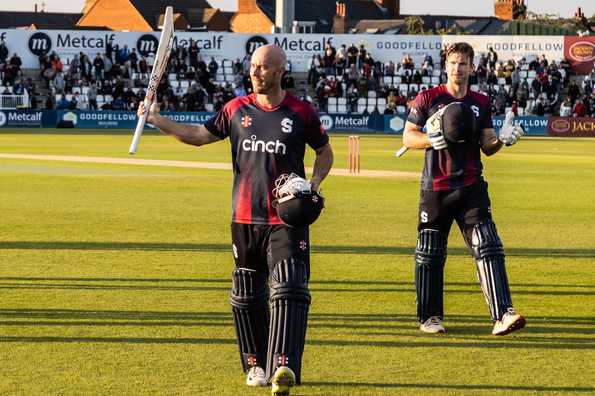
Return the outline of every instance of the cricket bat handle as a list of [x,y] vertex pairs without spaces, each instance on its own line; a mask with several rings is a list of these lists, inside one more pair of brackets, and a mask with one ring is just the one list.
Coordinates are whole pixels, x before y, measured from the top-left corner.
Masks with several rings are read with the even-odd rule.
[[397,151],[396,156],[399,157],[400,157],[405,154],[408,150],[409,149],[405,146],[403,146]]
[[139,117],[133,138],[129,150],[129,154],[135,154],[141,137],[152,102],[148,99],[144,100],[145,111],[143,115]]

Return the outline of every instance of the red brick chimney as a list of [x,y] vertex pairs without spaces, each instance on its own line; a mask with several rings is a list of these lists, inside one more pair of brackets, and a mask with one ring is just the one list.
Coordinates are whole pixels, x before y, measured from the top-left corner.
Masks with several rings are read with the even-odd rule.
[[342,33],[347,33],[348,27],[348,20],[346,10],[346,6],[345,1],[341,0],[336,1],[336,13],[333,18],[333,33],[341,34]]

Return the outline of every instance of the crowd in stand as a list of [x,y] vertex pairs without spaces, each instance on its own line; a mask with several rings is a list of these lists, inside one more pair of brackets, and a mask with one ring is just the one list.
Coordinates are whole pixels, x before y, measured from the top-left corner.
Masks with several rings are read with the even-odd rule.
[[[327,45],[323,54],[312,56],[308,66],[308,80],[315,92],[316,103],[321,111],[340,112],[345,108],[348,112],[392,114],[401,109],[421,91],[446,82],[446,76],[442,67],[444,63],[443,53],[439,65],[428,54],[417,66],[411,56],[407,55],[398,63],[391,61],[384,63],[374,59],[364,45],[353,45],[337,48]],[[480,54],[469,80],[471,89],[484,93],[491,98],[493,114],[498,115],[510,109],[517,114],[536,115],[595,116],[595,70],[582,79],[571,78],[570,64],[565,60],[558,63],[548,60],[544,55],[530,59],[510,60],[499,60],[496,52],[491,48],[487,54]]]
[[[307,79],[315,93],[313,99],[308,97],[321,112],[376,113],[392,114],[406,111],[406,106],[420,91],[445,82],[446,76],[442,67],[444,60],[435,61],[429,54],[417,65],[409,54],[399,62],[379,62],[364,45],[353,45],[335,48],[328,44],[323,54],[313,55],[309,62]],[[583,78],[571,78],[570,64],[564,60],[558,63],[549,60],[544,56],[518,60],[499,60],[496,52],[491,49],[487,54],[479,54],[469,82],[471,89],[484,93],[491,98],[493,115],[503,114],[509,108],[519,115],[595,116],[595,70]],[[40,78],[50,91],[43,106],[48,109],[78,109],[135,110],[143,98],[154,59],[151,53],[146,57],[127,47],[108,41],[103,52],[90,55],[82,52],[64,62],[55,52],[39,56]],[[202,57],[196,42],[191,41],[187,47],[177,47],[172,50],[166,74],[162,79],[158,91],[158,99],[162,110],[177,111],[216,111],[234,97],[248,94],[252,92],[249,76],[250,56],[220,62]],[[21,59],[15,52],[12,56],[3,40],[0,44],[0,93],[18,95],[26,91],[32,99],[31,107],[37,107],[35,82],[23,76]],[[285,85],[292,89],[293,82],[290,76]]]

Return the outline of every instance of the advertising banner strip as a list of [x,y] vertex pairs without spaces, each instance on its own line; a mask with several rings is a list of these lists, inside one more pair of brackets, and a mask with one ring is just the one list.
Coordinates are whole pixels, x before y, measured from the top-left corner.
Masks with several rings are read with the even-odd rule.
[[[135,112],[125,111],[97,111],[75,110],[59,110],[57,116],[57,127],[71,127],[85,129],[105,128],[112,129],[129,129],[134,130],[137,122],[137,117]],[[177,122],[188,124],[204,124],[215,114],[208,112],[163,112],[162,115]],[[151,125],[147,124],[147,129],[154,129]]]
[[583,117],[550,117],[548,120],[548,133],[550,136],[567,137],[595,137],[595,118]]
[[46,111],[42,110],[0,110],[0,128],[38,128],[43,126]]
[[[294,71],[304,72],[308,70],[308,61],[315,55],[322,54],[326,44],[330,43],[337,48],[344,44],[348,47],[352,44],[357,46],[364,45],[375,60],[400,62],[406,54],[410,54],[416,64],[420,65],[425,55],[431,55],[436,63],[439,59],[441,50],[444,46],[457,41],[467,41],[474,47],[477,57],[492,48],[497,52],[500,60],[517,59],[545,54],[548,59],[560,60],[564,55],[566,41],[564,36],[488,36],[476,35],[454,36],[422,35],[323,34],[247,34],[223,32],[176,32],[174,46],[189,46],[191,42],[196,42],[202,57],[208,62],[212,56],[219,61],[226,59],[243,59],[246,54],[250,54],[261,45],[274,43],[280,45],[286,52]],[[97,53],[104,53],[106,43],[111,40],[121,48],[125,46],[146,57],[155,52],[158,44],[159,32],[118,32],[71,30],[39,30],[35,31],[12,29],[0,30],[0,38],[5,40],[11,52],[17,52],[22,59],[24,68],[38,68],[38,56],[44,53],[56,52],[65,64],[72,58],[82,52],[86,54],[92,63]],[[583,54],[583,49],[574,51]]]
[[[513,121],[515,125],[522,125],[525,131],[525,134],[531,136],[547,136],[548,122],[548,117],[542,116],[519,116],[515,117]],[[494,116],[493,119],[493,127],[498,134],[500,130],[504,121],[505,116]]]

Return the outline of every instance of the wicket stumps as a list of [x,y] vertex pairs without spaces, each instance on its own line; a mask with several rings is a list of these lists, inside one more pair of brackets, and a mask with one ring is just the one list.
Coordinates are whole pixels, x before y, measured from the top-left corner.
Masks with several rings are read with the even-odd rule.
[[360,174],[360,137],[355,135],[348,136],[348,154],[349,174]]

